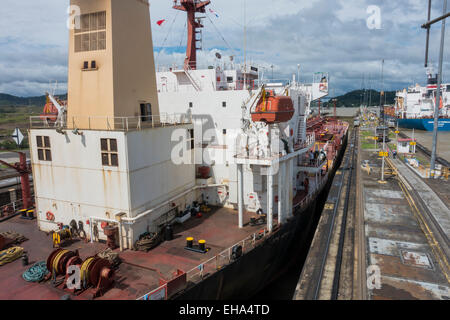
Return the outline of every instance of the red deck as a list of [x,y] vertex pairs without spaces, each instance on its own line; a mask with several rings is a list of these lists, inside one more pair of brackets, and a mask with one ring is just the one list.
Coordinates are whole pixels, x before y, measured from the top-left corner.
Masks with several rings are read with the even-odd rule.
[[[178,268],[186,272],[192,269],[266,226],[252,226],[246,225],[243,229],[239,229],[237,212],[229,209],[222,208],[214,210],[200,218],[192,218],[183,224],[174,226],[174,240],[163,243],[148,253],[128,250],[120,253],[122,261],[116,273],[114,287],[107,292],[101,299],[117,300],[124,299],[136,299],[158,287],[160,279],[171,279]],[[0,298],[10,300],[15,299],[38,300],[59,299],[68,292],[54,287],[49,283],[29,283],[22,279],[23,272],[37,261],[45,261],[53,250],[51,237],[38,230],[36,221],[23,220],[18,216],[7,221],[0,223],[0,232],[9,231],[17,232],[30,239],[20,245],[29,253],[30,266],[23,267],[21,259],[0,267]],[[77,241],[65,248],[72,250],[78,249],[82,260],[106,249],[106,244],[100,243],[86,243],[82,241]],[[196,241],[202,239],[206,240],[206,246],[211,249],[207,254],[201,254],[185,250],[186,240],[189,236],[194,237]],[[72,299],[91,299],[91,294],[87,291]],[[252,214],[244,214],[244,222],[248,222]]]

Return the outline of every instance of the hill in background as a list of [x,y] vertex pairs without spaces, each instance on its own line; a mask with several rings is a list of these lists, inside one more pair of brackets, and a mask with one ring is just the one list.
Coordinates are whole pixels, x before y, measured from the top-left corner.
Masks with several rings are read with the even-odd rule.
[[[333,108],[334,104],[331,100],[333,99],[337,99],[337,107],[359,107],[363,100],[371,106],[380,106],[380,92],[375,90],[355,90],[340,96],[332,98],[327,102],[325,102],[325,107],[329,106]],[[390,105],[395,103],[395,99],[396,91],[386,91],[385,94],[386,104]]]
[[[46,95],[34,97],[19,97],[7,94],[0,93],[0,107],[9,106],[40,106],[44,107],[44,106],[46,102]],[[62,95],[58,96],[59,97],[64,100],[67,98],[67,94]]]
[[[334,98],[329,99],[338,99],[337,106],[340,107],[359,107],[363,98],[368,103],[372,106],[379,106],[380,100],[380,93],[375,90],[355,90]],[[7,94],[0,93],[0,107],[11,106],[15,107],[18,106],[44,106],[46,101],[46,96],[30,97],[19,97]],[[394,104],[396,91],[386,91],[386,104]],[[325,108],[329,103],[331,108],[334,104],[329,101],[324,103]],[[64,100],[68,99],[66,94],[57,97],[59,97]]]

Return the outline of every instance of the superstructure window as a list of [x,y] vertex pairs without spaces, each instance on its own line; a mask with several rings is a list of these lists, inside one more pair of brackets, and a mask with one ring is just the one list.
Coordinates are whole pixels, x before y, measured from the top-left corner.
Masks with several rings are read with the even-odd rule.
[[37,143],[38,159],[42,161],[52,161],[51,152],[50,138],[47,136],[36,136]]
[[233,83],[233,79],[234,81],[233,77],[227,77],[227,83]]
[[101,148],[102,164],[103,166],[107,166],[118,167],[118,155],[117,140],[115,139],[101,139]]
[[227,104],[224,100],[222,103],[222,107],[224,107],[224,109],[227,105]]
[[80,23],[81,25],[79,29],[75,29],[75,52],[80,52],[100,50],[106,50],[106,11],[94,13],[84,14],[80,16]]
[[189,102],[189,108],[193,108],[193,103],[191,102]]

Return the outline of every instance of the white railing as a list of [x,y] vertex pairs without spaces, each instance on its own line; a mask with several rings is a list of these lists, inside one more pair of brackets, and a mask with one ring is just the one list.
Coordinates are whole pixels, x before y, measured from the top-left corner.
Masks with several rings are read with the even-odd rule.
[[259,241],[266,238],[270,234],[266,227],[259,232],[251,235],[213,257],[206,261],[200,264],[187,272],[187,281],[195,283],[199,282],[204,279],[205,275],[212,274],[222,269],[234,261],[232,256],[233,252],[233,248],[241,246],[243,255],[254,249]]
[[[166,114],[162,114],[157,116],[116,117],[98,116],[82,116],[66,117],[64,126],[59,129],[65,129],[69,126],[74,129],[85,130],[132,131],[144,129],[170,126],[188,124],[192,124],[192,115],[186,114]],[[30,129],[43,129],[58,128],[53,121],[48,120],[45,116],[37,116],[33,117],[30,117]]]
[[153,290],[137,299],[135,300],[167,300],[167,282],[159,287]]
[[[268,237],[271,233],[268,232],[267,228],[265,228],[260,231],[251,235],[206,261],[193,268],[186,273],[186,282],[197,283],[203,280],[205,276],[215,273],[233,262],[233,248],[241,246],[243,255],[254,249],[260,241]],[[151,300],[152,295],[161,292],[166,289],[167,291],[167,283],[138,298],[137,300]],[[158,295],[160,300],[164,300],[163,296]],[[165,295],[165,299],[167,299],[167,295]]]
[[258,86],[272,84],[279,84],[284,87],[286,86],[290,86],[291,84],[291,80],[285,79],[258,79],[257,82]]
[[315,134],[311,134],[307,135],[305,140],[299,143],[294,146],[295,150],[298,150],[312,147],[315,143]]

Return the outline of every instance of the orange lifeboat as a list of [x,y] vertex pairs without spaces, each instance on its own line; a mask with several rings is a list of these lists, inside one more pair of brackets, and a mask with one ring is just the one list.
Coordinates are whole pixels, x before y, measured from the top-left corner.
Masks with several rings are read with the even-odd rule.
[[41,119],[49,121],[54,122],[57,120],[58,114],[58,110],[50,100],[48,96],[47,97],[46,103],[44,107],[43,112],[40,116]]
[[266,91],[268,92],[263,92],[262,96],[253,112],[251,114],[253,122],[264,122],[270,124],[287,122],[292,118],[295,112],[294,106],[291,98],[287,96],[276,96],[273,91]]

